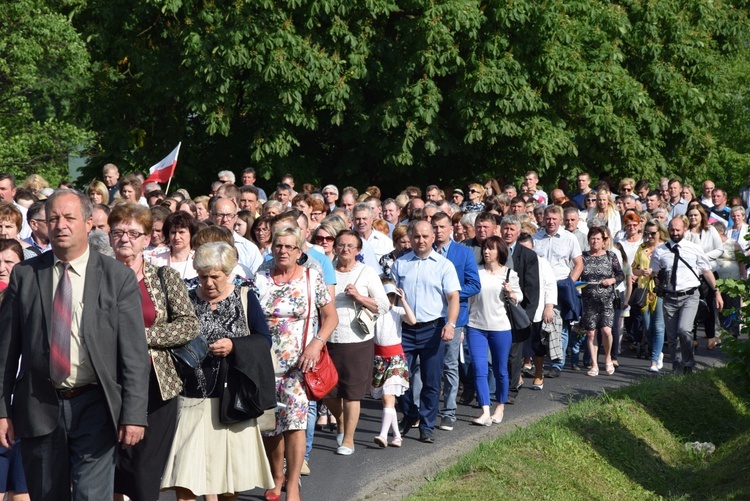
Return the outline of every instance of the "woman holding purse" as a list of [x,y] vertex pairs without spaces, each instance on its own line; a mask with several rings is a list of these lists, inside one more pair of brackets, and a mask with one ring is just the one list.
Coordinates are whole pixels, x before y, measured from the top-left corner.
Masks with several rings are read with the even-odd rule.
[[336,293],[335,302],[339,323],[328,342],[329,352],[339,375],[339,386],[323,400],[336,419],[338,426],[336,454],[351,455],[354,451],[354,433],[360,416],[360,401],[369,391],[372,379],[372,362],[374,355],[374,318],[388,311],[390,303],[376,271],[356,260],[363,244],[359,234],[350,230],[342,230],[336,235],[335,246]]

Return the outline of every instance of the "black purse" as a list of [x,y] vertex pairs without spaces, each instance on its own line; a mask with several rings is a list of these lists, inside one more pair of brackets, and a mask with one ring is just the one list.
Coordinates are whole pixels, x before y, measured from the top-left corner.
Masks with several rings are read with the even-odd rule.
[[[169,349],[170,354],[176,366],[178,373],[187,372],[191,372],[198,368],[207,356],[209,351],[209,346],[207,340],[202,335],[198,334],[195,338],[185,344],[175,347]],[[166,302],[168,322],[172,322],[172,312],[164,277],[164,267],[159,267],[157,272]]]
[[646,288],[637,287],[632,290],[629,302],[629,304],[632,308],[636,308],[641,309],[645,306],[647,301],[648,291]]
[[[509,299],[506,293],[506,300],[504,301],[507,313],[511,323],[512,331],[518,331],[530,328],[531,322],[525,310],[521,306],[521,305]],[[506,282],[509,280],[510,269],[507,269]]]

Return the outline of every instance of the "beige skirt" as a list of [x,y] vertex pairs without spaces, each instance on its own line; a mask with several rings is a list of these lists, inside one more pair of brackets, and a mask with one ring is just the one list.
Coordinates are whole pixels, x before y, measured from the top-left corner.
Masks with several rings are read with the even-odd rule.
[[272,489],[274,484],[269,464],[265,454],[259,429],[255,419],[229,425],[221,424],[219,417],[219,398],[195,399],[181,397],[176,433],[162,478],[161,489],[179,487],[188,489],[196,495],[240,493],[258,487]]

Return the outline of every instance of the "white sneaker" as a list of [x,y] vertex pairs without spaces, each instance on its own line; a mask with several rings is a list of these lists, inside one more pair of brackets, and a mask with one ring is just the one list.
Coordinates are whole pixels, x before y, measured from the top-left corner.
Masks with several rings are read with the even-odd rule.
[[660,354],[658,358],[657,364],[656,366],[659,370],[663,368],[663,353],[660,353]]
[[659,371],[659,370],[658,366],[654,365],[652,365],[649,367],[649,371],[651,372],[655,372],[658,373]]

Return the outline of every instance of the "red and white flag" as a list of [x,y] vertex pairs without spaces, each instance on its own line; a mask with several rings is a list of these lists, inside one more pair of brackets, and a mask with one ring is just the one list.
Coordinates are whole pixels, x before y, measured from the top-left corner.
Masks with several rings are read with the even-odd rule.
[[176,167],[178,156],[181,144],[181,141],[172,152],[158,163],[152,166],[149,171],[150,173],[149,177],[144,182],[144,184],[151,182],[165,183],[169,181],[173,175]]

